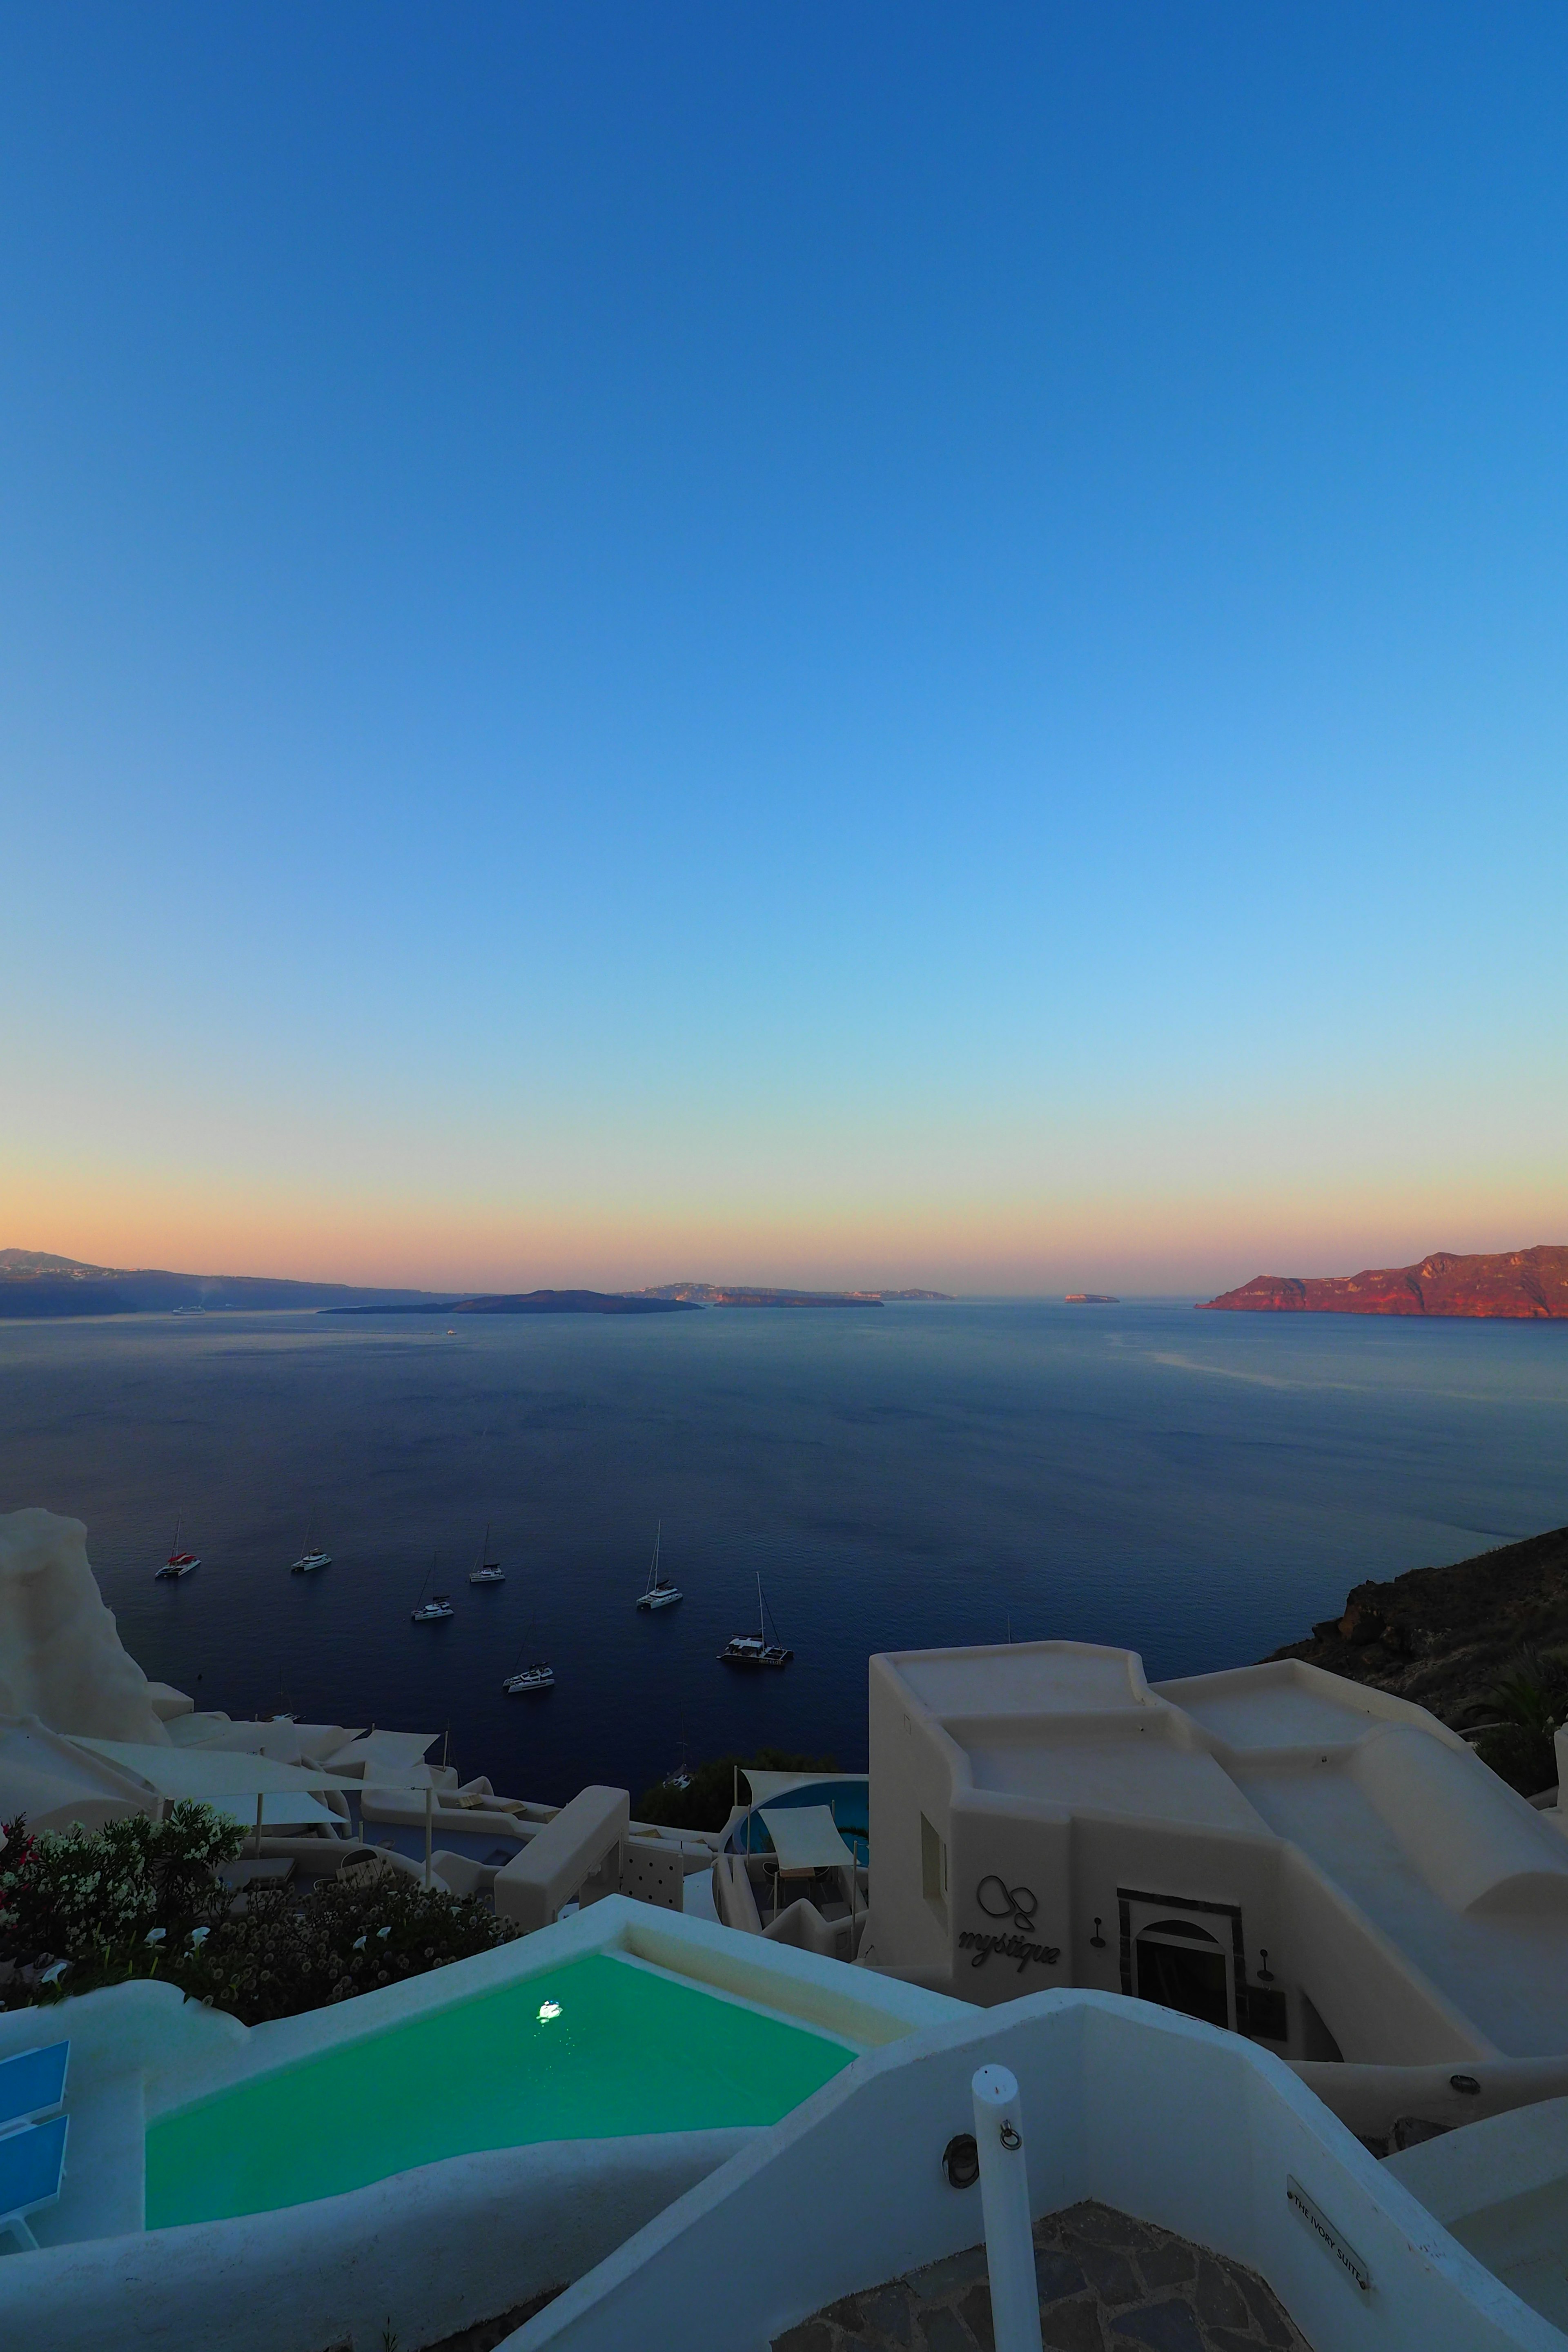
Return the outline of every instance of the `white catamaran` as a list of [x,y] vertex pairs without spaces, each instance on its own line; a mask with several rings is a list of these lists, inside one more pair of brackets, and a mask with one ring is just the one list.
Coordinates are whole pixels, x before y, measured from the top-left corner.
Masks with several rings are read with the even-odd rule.
[[649,1612],[668,1608],[680,1601],[683,1596],[679,1589],[660,1572],[661,1520],[656,1533],[656,1540],[647,1584],[636,1603],[637,1610]]
[[505,1581],[505,1573],[498,1561],[490,1559],[489,1550],[490,1531],[490,1525],[487,1523],[479,1560],[468,1578],[470,1585],[499,1585]]
[[411,1613],[411,1622],[416,1624],[437,1622],[452,1618],[456,1614],[449,1596],[444,1593],[434,1593],[427,1600],[424,1598],[425,1591],[435,1572],[436,1564],[433,1559],[431,1570],[427,1572],[421,1589],[421,1599]]
[[308,1527],[300,1555],[290,1566],[290,1573],[298,1575],[310,1574],[331,1564],[331,1555],[323,1549],[311,1548],[310,1544],[310,1530]]
[[193,1571],[201,1564],[198,1556],[179,1549],[181,1519],[177,1517],[175,1532],[168,1559],[155,1572],[155,1580],[179,1580]]
[[794,1652],[777,1642],[768,1643],[765,1608],[760,1575],[756,1578],[759,1607],[759,1632],[757,1635],[733,1636],[718,1655],[721,1663],[746,1669],[782,1668],[793,1661]]

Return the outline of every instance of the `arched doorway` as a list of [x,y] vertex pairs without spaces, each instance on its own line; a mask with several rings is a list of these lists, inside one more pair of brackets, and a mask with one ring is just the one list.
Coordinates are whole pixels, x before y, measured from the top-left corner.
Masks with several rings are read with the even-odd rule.
[[1228,2030],[1236,2029],[1233,1960],[1227,1946],[1190,1918],[1168,1917],[1152,1921],[1139,1931],[1134,1941],[1135,1987],[1138,1997]]

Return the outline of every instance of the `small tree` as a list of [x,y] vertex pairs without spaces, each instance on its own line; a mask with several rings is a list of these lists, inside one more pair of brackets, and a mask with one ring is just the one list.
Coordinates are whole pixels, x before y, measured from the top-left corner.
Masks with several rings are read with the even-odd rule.
[[679,1829],[710,1831],[722,1828],[731,1815],[736,1768],[744,1772],[752,1766],[773,1772],[830,1773],[837,1769],[834,1757],[811,1757],[764,1748],[749,1759],[734,1754],[699,1766],[684,1789],[664,1781],[645,1791],[637,1803],[637,1817],[648,1822]]

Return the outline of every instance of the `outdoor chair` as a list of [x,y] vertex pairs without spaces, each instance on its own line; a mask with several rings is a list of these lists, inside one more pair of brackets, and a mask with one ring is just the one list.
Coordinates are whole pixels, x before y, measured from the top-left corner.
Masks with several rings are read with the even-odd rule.
[[0,2062],[0,2133],[22,2122],[38,2122],[54,2114],[62,2105],[69,2051],[68,2040],[17,2053]]
[[37,2250],[37,2244],[27,2218],[58,2200],[63,2172],[68,2118],[62,2114],[41,2125],[26,2124],[0,2136],[0,2231],[10,2231],[25,2250]]

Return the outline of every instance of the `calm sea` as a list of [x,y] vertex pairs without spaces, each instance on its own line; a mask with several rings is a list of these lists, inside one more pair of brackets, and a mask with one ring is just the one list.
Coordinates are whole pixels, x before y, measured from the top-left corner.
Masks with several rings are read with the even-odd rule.
[[[1450,1559],[1568,1521],[1568,1326],[1204,1315],[1165,1300],[1094,1308],[1029,1303],[479,1320],[274,1315],[0,1324],[0,1508],[39,1503],[88,1522],[89,1555],[127,1645],[147,1670],[237,1716],[284,1705],[304,1717],[450,1730],[453,1759],[510,1792],[561,1799],[592,1779],[640,1790],[679,1760],[769,1743],[865,1763],[866,1659],[876,1649],[1056,1635],[1131,1645],[1155,1678],[1247,1662],[1303,1633],[1359,1580]],[[724,1639],[754,1624],[757,1574],[795,1663],[783,1674],[740,1678],[715,1663]],[[633,1610],[661,1518],[665,1565],[686,1592],[682,1606],[650,1619]],[[498,1685],[520,1656],[552,1658],[558,1685],[547,1698],[507,1700]],[[203,1567],[180,1585],[153,1582],[177,1517]],[[491,1591],[468,1586],[487,1522],[510,1580]],[[457,1600],[454,1622],[416,1628],[409,1619],[427,1580]],[[308,1536],[333,1557],[313,1580],[286,1572]]]

